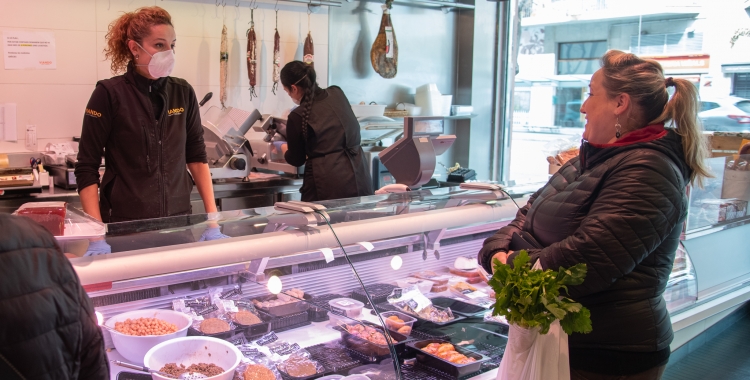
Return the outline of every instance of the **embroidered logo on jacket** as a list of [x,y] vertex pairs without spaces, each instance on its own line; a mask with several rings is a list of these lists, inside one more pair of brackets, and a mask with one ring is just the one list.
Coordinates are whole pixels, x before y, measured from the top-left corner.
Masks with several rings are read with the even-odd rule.
[[185,111],[184,108],[180,107],[181,108],[177,108],[169,109],[168,112],[168,116],[174,116],[182,114]]
[[101,113],[91,109],[86,108],[88,109],[85,109],[85,115],[97,118],[103,117]]

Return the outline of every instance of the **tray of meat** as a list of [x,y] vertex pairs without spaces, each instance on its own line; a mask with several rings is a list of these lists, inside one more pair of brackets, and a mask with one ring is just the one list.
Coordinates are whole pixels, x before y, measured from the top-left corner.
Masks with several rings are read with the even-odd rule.
[[437,306],[445,308],[450,308],[453,313],[469,317],[473,316],[481,312],[485,312],[489,309],[483,307],[458,300],[446,297],[436,297],[431,299],[432,303]]
[[292,289],[276,295],[270,295],[257,298],[252,301],[255,307],[275,317],[279,317],[306,312],[309,308],[309,303],[305,301],[305,295],[303,291],[299,289]]
[[387,303],[382,303],[375,306],[380,311],[401,311],[417,319],[414,325],[417,326],[426,323],[430,323],[441,326],[446,325],[465,319],[465,317],[460,315],[453,315],[451,309],[440,307],[435,305],[431,305],[416,313],[414,310],[407,306],[403,308]]
[[[390,356],[390,351],[383,328],[379,326],[375,326],[368,324],[363,323],[359,324],[342,324],[331,328],[341,332],[342,342],[344,346],[360,353],[368,357],[375,357]],[[388,331],[397,354],[401,354],[405,349],[405,344],[408,339],[408,337],[393,331]]]
[[14,215],[22,216],[30,219],[41,225],[51,233],[59,241],[79,239],[87,239],[101,237],[106,233],[106,226],[102,223],[92,218],[78,209],[71,207],[65,202],[32,202],[21,205],[14,213]]
[[490,358],[480,354],[460,347],[456,347],[448,342],[440,340],[424,340],[422,341],[414,341],[407,343],[408,347],[414,351],[416,355],[416,361],[423,366],[457,378],[479,371],[483,362]]

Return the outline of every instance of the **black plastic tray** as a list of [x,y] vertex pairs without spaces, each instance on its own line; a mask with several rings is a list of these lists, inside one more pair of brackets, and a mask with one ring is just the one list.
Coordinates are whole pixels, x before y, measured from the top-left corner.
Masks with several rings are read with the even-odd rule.
[[257,309],[255,313],[263,322],[252,325],[244,325],[237,322],[233,321],[239,331],[241,328],[244,332],[246,337],[253,337],[260,336],[264,335],[270,331],[271,327],[272,316]]
[[330,345],[322,344],[304,348],[311,354],[312,359],[317,361],[323,365],[326,370],[335,373],[346,374],[347,371],[361,365],[360,360],[352,358],[351,351],[343,347],[331,347]]
[[310,316],[307,310],[282,317],[277,317],[271,320],[271,330],[278,332],[282,331],[286,331],[295,328],[300,327],[311,324],[310,320]]
[[309,301],[310,302],[318,307],[325,309],[330,311],[329,301],[339,298],[347,298],[346,296],[338,294],[323,294],[325,295],[315,296],[311,297]]
[[[390,357],[391,353],[388,345],[379,345],[351,334],[344,328],[340,326],[332,326],[333,329],[341,332],[341,340],[344,347],[358,352],[367,357],[371,357],[375,358],[387,356]],[[362,323],[363,325],[377,329],[384,333],[389,333],[395,341],[393,345],[397,354],[402,354],[405,350],[405,345],[409,338],[396,332],[384,330],[381,326],[378,326],[367,323]]]
[[[290,315],[297,314],[301,312],[307,312],[309,307],[309,303],[303,299],[299,301],[293,302],[281,305],[268,308],[263,308],[256,306],[257,309],[267,313],[275,317],[284,317]],[[254,299],[262,302],[276,299],[278,297],[275,295],[268,295],[266,296],[258,297]],[[305,296],[306,300],[308,297],[306,294]]]
[[315,322],[323,322],[329,320],[328,314],[328,310],[315,305],[311,305],[308,311],[310,321]]
[[[381,283],[376,283],[378,284],[366,285],[364,290],[366,290],[375,305],[387,301],[387,298],[397,286]],[[365,308],[370,304],[362,288],[358,288],[353,291],[351,295],[351,298],[359,301],[365,304]]]
[[485,312],[489,309],[483,307],[458,300],[452,298],[439,296],[431,299],[433,305],[445,308],[449,307],[454,314],[458,314],[464,316],[470,317],[475,315],[481,312]]
[[150,374],[140,373],[136,373],[124,371],[117,373],[117,380],[152,380],[152,376]]
[[469,374],[480,371],[482,364],[490,358],[483,355],[463,348],[458,346],[454,346],[456,351],[469,357],[476,359],[476,362],[461,365],[450,362],[421,350],[424,347],[431,343],[450,343],[446,341],[434,339],[428,340],[412,341],[407,344],[410,349],[415,351],[417,363],[427,368],[433,369],[447,375],[456,378],[460,378]]
[[[381,303],[374,306],[380,311],[398,311],[413,317],[417,319],[414,325],[415,327],[427,323],[442,326],[448,325],[462,320],[467,318],[459,314],[459,315],[454,314],[454,319],[444,322],[435,322],[430,320],[424,319],[418,316],[405,311],[397,307],[387,303]],[[434,306],[439,309],[445,309],[438,306]]]

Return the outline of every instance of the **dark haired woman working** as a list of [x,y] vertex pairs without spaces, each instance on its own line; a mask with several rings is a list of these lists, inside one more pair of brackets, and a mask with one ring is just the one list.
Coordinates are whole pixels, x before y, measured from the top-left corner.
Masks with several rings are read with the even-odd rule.
[[332,86],[322,90],[316,83],[316,74],[312,66],[299,61],[289,62],[281,71],[280,79],[284,89],[298,106],[289,114],[286,133],[288,148],[285,153],[285,160],[290,164],[296,166],[305,165],[303,185],[301,189],[302,201],[318,201],[372,195],[372,188],[363,151],[360,145],[361,140],[358,122],[344,93],[339,87]]

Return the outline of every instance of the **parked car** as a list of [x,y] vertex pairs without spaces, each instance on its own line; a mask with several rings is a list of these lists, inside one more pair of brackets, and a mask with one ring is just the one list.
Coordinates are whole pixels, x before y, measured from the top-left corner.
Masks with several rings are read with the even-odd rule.
[[703,124],[704,130],[711,131],[750,132],[750,100],[732,96],[725,97],[705,98],[701,98],[701,108],[698,115]]

